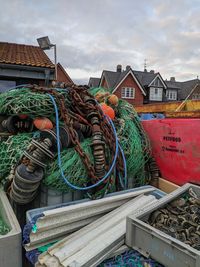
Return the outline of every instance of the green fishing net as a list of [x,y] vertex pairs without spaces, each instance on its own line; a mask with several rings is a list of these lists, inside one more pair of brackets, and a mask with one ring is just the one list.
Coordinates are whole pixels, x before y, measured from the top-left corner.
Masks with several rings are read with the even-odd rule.
[[[77,186],[82,186],[88,182],[87,173],[87,172],[83,163],[79,155],[74,149],[75,148],[70,148],[62,151],[61,153],[62,167],[64,174],[68,179],[71,183]],[[48,169],[47,170],[44,181],[43,181],[45,185],[55,188],[59,190],[67,192],[70,188],[66,185],[61,177],[59,168],[58,167],[57,159],[54,160],[56,161],[51,162]],[[91,140],[89,138],[84,140],[81,144],[81,146],[84,151],[84,152],[88,154],[91,161],[92,163],[93,161],[92,152],[90,144],[91,144]]]
[[[149,157],[150,146],[148,140],[145,135],[136,112],[134,111],[133,106],[120,99],[118,107],[115,108],[116,118],[114,121],[120,143],[124,151],[127,164],[127,174],[129,187],[134,187],[143,185],[146,183],[145,178],[145,164]],[[9,115],[12,114],[28,114],[33,117],[36,116],[43,116],[52,117],[54,114],[54,109],[50,99],[47,95],[32,92],[28,89],[22,89],[12,90],[6,93],[0,94],[0,113]],[[31,142],[32,134],[18,134],[8,138],[7,141],[1,142],[0,151],[0,180],[6,177],[9,173],[12,166],[19,160],[27,146]],[[62,166],[64,173],[71,183],[77,186],[85,186],[88,181],[87,172],[84,164],[79,155],[74,148],[69,148],[61,152]],[[54,161],[49,162],[43,182],[49,187],[66,192],[71,190],[64,182],[60,174],[60,171],[57,162],[57,157],[55,157]],[[85,139],[81,144],[81,145],[93,164],[93,158],[90,139]],[[99,92],[107,92],[102,88],[95,88],[89,92],[94,95]],[[70,106],[69,100],[67,96],[67,91],[63,92],[66,97],[66,104]],[[108,161],[111,161],[108,156]],[[113,186],[112,190],[116,189]]]
[[0,213],[0,235],[4,235],[8,233],[10,230],[9,228],[4,221]]
[[117,112],[117,118],[120,118],[116,122],[116,127],[119,141],[124,151],[126,159],[127,165],[127,170],[129,181],[132,185],[136,186],[140,186],[145,184],[145,165],[149,158],[150,152],[150,145],[148,139],[145,134],[141,125],[138,117],[132,106],[128,102],[120,100],[118,105]]
[[134,250],[129,250],[125,252],[112,258],[106,260],[97,266],[100,267],[165,267],[151,258],[146,258],[143,256],[138,252]]
[[30,133],[22,133],[20,134],[7,137],[9,138],[5,141],[1,142],[0,149],[0,181],[6,178],[6,177],[9,173],[11,168],[12,167],[16,164],[21,157],[23,153],[26,149],[28,145],[29,145],[32,138],[32,134]]
[[[33,92],[29,90],[31,89],[25,88],[20,88],[22,89],[17,89],[13,90],[0,94],[0,114],[14,115],[15,114],[26,114],[31,116],[32,117],[42,116],[43,117],[51,117],[54,113],[54,108],[52,103],[51,100],[47,94]],[[67,92],[63,91],[60,93],[64,94],[66,102],[67,104],[68,100],[67,96]]]

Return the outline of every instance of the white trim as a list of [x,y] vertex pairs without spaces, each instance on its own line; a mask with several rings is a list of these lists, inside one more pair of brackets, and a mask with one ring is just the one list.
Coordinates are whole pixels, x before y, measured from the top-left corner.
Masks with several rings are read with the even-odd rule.
[[121,81],[116,85],[114,90],[111,92],[114,93],[123,82],[127,77],[130,73],[131,74],[133,78],[136,82],[138,86],[144,95],[146,96],[146,93],[145,92],[138,81],[137,80],[137,79],[133,73],[132,69],[131,71],[130,69],[129,71]]
[[160,74],[158,73],[148,86],[149,88],[151,86],[156,79],[157,78],[159,78],[165,89],[167,88],[167,87],[163,81],[163,80]]
[[[122,87],[121,90],[121,98],[126,99],[135,99],[135,88],[133,87]],[[131,96],[127,97],[126,95],[128,90],[133,90],[132,91],[133,96]],[[124,95],[126,96],[122,96],[122,92],[124,89]],[[130,95],[130,91],[129,92]]]

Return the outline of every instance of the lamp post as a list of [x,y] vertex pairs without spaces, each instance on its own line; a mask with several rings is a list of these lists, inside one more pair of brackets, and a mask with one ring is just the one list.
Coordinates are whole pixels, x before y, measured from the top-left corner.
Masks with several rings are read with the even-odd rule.
[[43,37],[39,38],[38,37],[37,41],[39,45],[42,50],[50,50],[53,46],[54,48],[54,58],[55,70],[55,74],[54,77],[56,82],[57,80],[57,57],[56,48],[56,44],[51,44],[51,43],[48,36]]

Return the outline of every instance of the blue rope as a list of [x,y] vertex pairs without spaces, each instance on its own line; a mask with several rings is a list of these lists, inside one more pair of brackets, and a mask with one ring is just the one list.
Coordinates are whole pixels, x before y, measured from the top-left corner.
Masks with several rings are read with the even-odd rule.
[[15,89],[17,89],[23,87],[29,86],[31,84],[21,84],[23,85],[19,85],[8,89],[8,91]]
[[[65,183],[70,187],[75,190],[89,190],[94,188],[98,186],[108,178],[108,177],[111,173],[115,165],[117,159],[119,147],[116,130],[114,125],[111,119],[107,117],[107,119],[112,127],[115,138],[115,144],[116,148],[114,158],[110,168],[106,175],[100,179],[97,183],[90,186],[82,187],[81,187],[74,185],[69,181],[68,177],[65,177],[62,167],[62,163],[60,149],[60,145],[59,138],[57,138],[57,142],[58,158],[58,164],[64,183]],[[52,101],[54,108],[56,116],[56,132],[57,136],[60,136],[59,131],[59,120],[58,109],[55,101],[52,95],[48,94],[47,94],[50,98]]]

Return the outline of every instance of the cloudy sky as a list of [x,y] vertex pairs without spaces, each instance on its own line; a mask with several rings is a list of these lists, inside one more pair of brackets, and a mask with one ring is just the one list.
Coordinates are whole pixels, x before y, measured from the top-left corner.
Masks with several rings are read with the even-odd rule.
[[[76,0],[0,0],[0,41],[37,45],[36,38],[48,35],[52,43],[56,43],[57,47],[58,60],[63,66],[74,81],[78,83],[87,83],[90,76],[99,78],[103,69],[111,70],[115,70],[117,64],[122,64],[123,68],[129,65],[136,70],[144,70],[144,59],[147,59],[147,70],[153,69],[160,72],[164,79],[168,79],[173,75],[180,81],[196,78],[200,73],[199,55],[200,51],[200,0],[194,0]],[[48,55],[53,57],[53,50]]]

